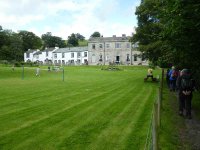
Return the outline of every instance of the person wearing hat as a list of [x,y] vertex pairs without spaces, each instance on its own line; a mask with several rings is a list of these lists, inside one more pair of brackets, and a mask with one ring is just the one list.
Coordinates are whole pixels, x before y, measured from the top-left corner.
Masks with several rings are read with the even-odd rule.
[[183,116],[184,113],[183,112],[184,108],[186,111],[186,116],[189,120],[190,119],[192,118],[191,113],[191,105],[192,97],[192,93],[194,89],[194,80],[192,78],[191,73],[189,69],[183,69],[180,73],[180,75],[177,80],[176,84],[177,84],[179,100],[179,115]]

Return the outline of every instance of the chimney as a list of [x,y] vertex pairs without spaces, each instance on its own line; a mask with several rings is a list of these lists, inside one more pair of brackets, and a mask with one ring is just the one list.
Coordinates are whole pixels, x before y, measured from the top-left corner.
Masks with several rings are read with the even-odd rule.
[[126,37],[126,34],[122,34],[122,37]]

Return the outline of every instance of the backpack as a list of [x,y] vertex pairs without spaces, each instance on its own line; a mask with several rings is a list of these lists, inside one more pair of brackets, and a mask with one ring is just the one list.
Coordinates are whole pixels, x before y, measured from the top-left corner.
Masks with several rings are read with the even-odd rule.
[[171,76],[174,80],[175,79],[178,77],[178,71],[174,70],[173,69]]
[[194,85],[192,79],[190,78],[182,78],[181,81],[181,88],[184,90],[192,90]]

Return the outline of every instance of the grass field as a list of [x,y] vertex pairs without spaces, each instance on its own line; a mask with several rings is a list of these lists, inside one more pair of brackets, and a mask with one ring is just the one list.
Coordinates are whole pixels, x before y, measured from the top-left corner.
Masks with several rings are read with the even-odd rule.
[[[150,122],[153,103],[156,98],[158,83],[146,82],[144,84],[143,79],[148,69],[144,67],[123,67],[122,71],[104,71],[97,67],[85,66],[83,67],[65,67],[65,82],[62,81],[62,72],[53,72],[41,71],[41,77],[35,77],[35,68],[25,68],[24,75],[24,79],[21,78],[22,72],[22,68],[16,68],[13,72],[10,67],[0,67],[0,150],[4,149],[35,150],[39,149],[43,150],[66,149],[72,150],[73,149],[87,150],[92,149],[96,150],[131,149],[144,149],[147,134]],[[160,74],[160,70],[155,70],[154,75]]]

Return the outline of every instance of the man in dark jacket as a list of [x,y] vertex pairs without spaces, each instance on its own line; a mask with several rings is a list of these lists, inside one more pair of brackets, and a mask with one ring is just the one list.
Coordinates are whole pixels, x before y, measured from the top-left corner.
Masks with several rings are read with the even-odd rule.
[[191,77],[191,72],[187,69],[183,69],[180,74],[180,75],[177,80],[176,84],[179,91],[178,90],[179,100],[179,115],[183,115],[183,111],[184,107],[186,111],[186,117],[189,119],[193,118],[191,116],[191,106],[192,94],[194,87],[194,81]]

